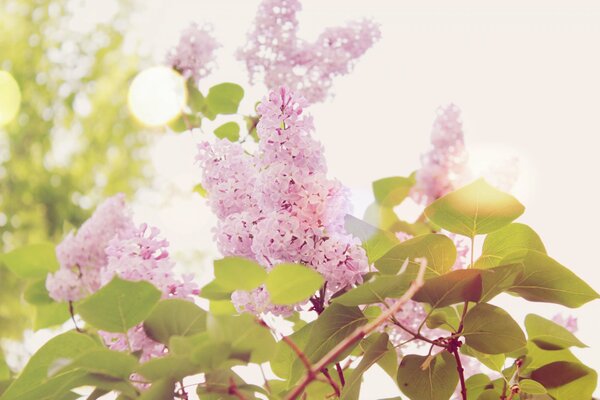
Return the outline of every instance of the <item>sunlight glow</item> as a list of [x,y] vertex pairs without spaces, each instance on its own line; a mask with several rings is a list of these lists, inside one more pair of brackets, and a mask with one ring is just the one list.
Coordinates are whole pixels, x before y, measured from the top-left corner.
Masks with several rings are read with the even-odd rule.
[[19,86],[17,82],[9,72],[0,70],[0,126],[6,125],[13,120],[19,111],[21,100],[21,94]]
[[179,116],[187,101],[187,93],[184,78],[174,70],[170,68],[162,66],[156,66],[144,70],[135,77],[129,89],[128,100],[130,110],[135,117],[145,125],[154,126],[164,125]]

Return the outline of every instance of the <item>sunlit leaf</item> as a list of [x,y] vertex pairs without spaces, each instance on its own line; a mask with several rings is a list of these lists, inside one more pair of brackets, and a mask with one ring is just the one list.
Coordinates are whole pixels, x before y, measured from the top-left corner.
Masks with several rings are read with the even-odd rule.
[[427,272],[433,275],[441,275],[449,271],[454,264],[456,259],[456,248],[452,240],[445,235],[437,234],[425,234],[410,239],[398,244],[392,248],[375,262],[375,267],[383,273],[390,274],[396,274],[400,269],[402,265],[407,258],[411,260],[413,264],[418,265],[414,260],[423,257],[427,259]]
[[430,304],[434,308],[444,307],[453,304],[469,301],[476,302],[480,299],[482,291],[482,282],[481,271],[472,269],[456,270],[432,279],[426,280],[425,283],[413,297],[413,300]]
[[572,333],[562,326],[559,325],[554,322],[534,314],[528,314],[525,319],[525,325],[529,340],[533,341],[538,347],[547,350],[557,350],[567,348],[572,346],[581,347],[588,347],[578,339]]
[[279,264],[271,270],[266,280],[266,286],[270,296],[271,300],[274,304],[280,304],[284,305],[293,304],[307,299],[311,296],[323,285],[324,281],[323,277],[317,272],[305,266],[294,264]]
[[233,114],[237,112],[240,103],[244,95],[244,91],[242,87],[233,83],[221,83],[210,88],[207,96],[206,97],[206,102],[210,110],[218,114]]
[[469,237],[473,237],[476,235],[489,233],[497,230],[509,224],[524,212],[524,206],[512,196],[497,189],[487,183],[482,179],[478,180],[435,201],[425,209],[425,213],[428,218],[443,229]]
[[409,194],[415,182],[414,176],[407,177],[390,177],[377,180],[372,183],[373,191],[376,201],[383,206],[392,207],[401,203]]
[[516,251],[525,250],[535,250],[546,254],[545,248],[537,233],[527,225],[519,223],[513,223],[487,235],[483,244],[482,253],[481,257],[475,263],[475,268],[490,268],[499,265],[503,258]]
[[263,283],[267,277],[267,273],[262,266],[251,260],[240,257],[228,257],[214,261],[215,280],[218,286],[228,291],[239,290],[244,290],[249,291],[254,289]]
[[214,134],[217,138],[222,139],[227,139],[232,142],[236,142],[240,137],[240,126],[235,122],[231,121],[223,124],[218,127],[214,130]]
[[50,243],[39,243],[20,247],[6,254],[0,255],[0,259],[13,273],[22,278],[44,278],[49,272],[53,272],[57,270],[59,266],[55,253],[55,246]]
[[369,259],[372,264],[400,242],[393,233],[379,229],[361,220],[350,215],[346,215],[345,222],[345,227],[347,231],[360,239]]
[[502,260],[502,264],[515,263],[521,263],[525,269],[522,275],[510,289],[510,291],[530,301],[539,302],[557,303],[568,307],[575,308],[600,297],[598,293],[571,271],[553,259],[543,253],[532,250],[514,253]]
[[179,299],[167,299],[159,302],[148,317],[144,320],[144,329],[148,336],[154,340],[168,345],[171,336],[190,336],[205,331],[207,314],[203,309],[191,302]]
[[84,300],[77,306],[77,311],[86,322],[99,329],[111,332],[125,332],[130,328],[141,322],[149,315],[161,296],[161,292],[150,283],[143,281],[135,282],[123,280],[116,276],[110,282],[95,293]]

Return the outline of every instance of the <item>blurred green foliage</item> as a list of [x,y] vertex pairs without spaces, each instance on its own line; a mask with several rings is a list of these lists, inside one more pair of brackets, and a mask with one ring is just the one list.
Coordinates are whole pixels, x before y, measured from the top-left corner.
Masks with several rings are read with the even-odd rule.
[[[0,69],[9,71],[18,82],[22,93],[20,113],[9,125],[0,128],[0,251],[6,252],[17,246],[49,240],[56,243],[71,226],[80,226],[101,199],[116,192],[132,193],[147,178],[146,147],[151,136],[128,114],[127,91],[130,81],[139,70],[140,58],[124,51],[124,31],[132,11],[130,4],[120,2],[120,7],[109,23],[82,24],[77,15],[79,2],[71,0],[0,0]],[[23,282],[0,266],[0,337],[19,337],[24,328],[29,325],[31,309],[22,300]]]

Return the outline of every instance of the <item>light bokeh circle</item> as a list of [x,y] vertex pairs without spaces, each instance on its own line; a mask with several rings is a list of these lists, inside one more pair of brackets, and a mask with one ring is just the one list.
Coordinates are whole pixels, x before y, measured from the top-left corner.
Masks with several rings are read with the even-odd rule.
[[171,121],[180,115],[187,101],[187,92],[184,78],[178,73],[172,69],[164,66],[155,66],[142,71],[135,77],[130,86],[128,96],[128,102],[131,113],[142,123],[149,126],[158,126],[163,125]]
[[6,71],[0,70],[0,126],[3,126],[11,122],[16,116],[19,110],[21,102],[21,92],[18,83],[10,73]]

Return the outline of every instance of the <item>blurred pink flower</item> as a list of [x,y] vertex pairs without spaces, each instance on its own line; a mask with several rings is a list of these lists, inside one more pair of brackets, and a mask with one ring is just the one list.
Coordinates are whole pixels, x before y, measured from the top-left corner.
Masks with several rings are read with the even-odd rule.
[[209,74],[214,66],[214,52],[220,46],[212,35],[208,26],[199,26],[193,22],[190,26],[183,30],[178,44],[168,52],[166,59],[166,63],[174,69],[181,73],[186,79],[191,78],[196,82]]
[[366,52],[380,37],[379,27],[369,20],[353,21],[342,27],[333,27],[325,29],[313,44],[298,38],[298,21],[296,15],[301,9],[300,0],[263,0],[260,5],[252,28],[249,33],[246,45],[238,51],[238,58],[245,63],[252,82],[259,76],[264,79],[265,85],[270,88],[285,85],[302,93],[310,103],[320,102],[326,98],[331,87],[333,78],[350,72],[356,60]]

